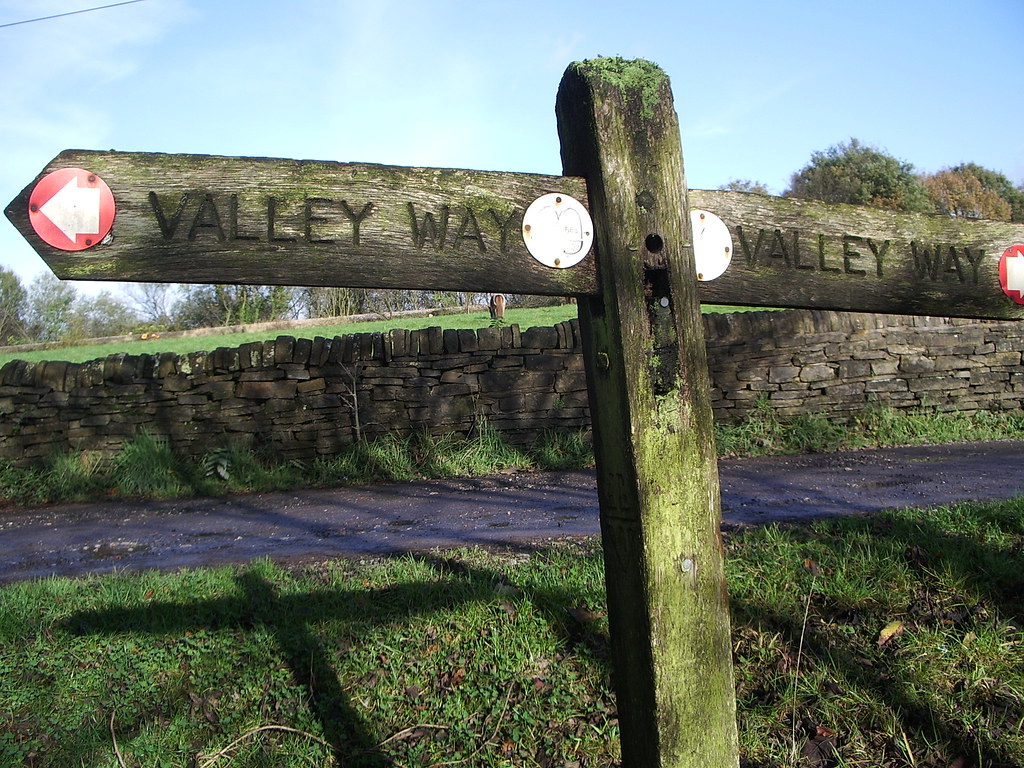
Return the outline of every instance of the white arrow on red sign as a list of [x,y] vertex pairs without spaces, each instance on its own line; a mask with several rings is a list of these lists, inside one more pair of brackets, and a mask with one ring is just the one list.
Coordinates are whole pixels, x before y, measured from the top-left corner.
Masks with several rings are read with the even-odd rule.
[[48,244],[61,250],[70,251],[84,250],[102,241],[112,227],[115,211],[115,204],[112,193],[104,181],[91,172],[78,168],[64,168],[49,174],[41,179],[32,190],[29,203],[29,218],[34,231]]
[[1002,255],[999,265],[1000,284],[1004,293],[1015,302],[1019,304],[1024,304],[1024,245],[1016,244],[1007,249]]

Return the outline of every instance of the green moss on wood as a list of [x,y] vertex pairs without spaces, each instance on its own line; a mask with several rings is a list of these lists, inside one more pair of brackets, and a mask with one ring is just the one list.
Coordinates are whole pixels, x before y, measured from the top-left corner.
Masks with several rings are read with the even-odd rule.
[[654,109],[662,100],[662,89],[668,82],[668,76],[657,64],[641,59],[628,60],[620,57],[604,57],[582,61],[577,64],[581,72],[589,76],[594,76],[619,89],[625,97],[632,93],[639,94],[639,99],[642,106],[642,115],[650,120],[654,115]]

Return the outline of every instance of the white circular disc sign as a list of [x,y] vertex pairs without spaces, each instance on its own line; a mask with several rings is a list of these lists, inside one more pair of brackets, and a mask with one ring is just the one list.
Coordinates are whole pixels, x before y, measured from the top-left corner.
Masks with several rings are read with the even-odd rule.
[[702,281],[710,281],[722,275],[728,267],[732,256],[732,241],[728,228],[721,218],[709,212],[693,208],[690,213],[693,236],[693,242],[697,280]]
[[590,250],[593,242],[593,223],[588,211],[581,203],[570,196],[558,193],[550,193],[537,198],[524,212],[522,229],[524,242],[531,255],[541,263],[551,268],[569,268],[581,262]]

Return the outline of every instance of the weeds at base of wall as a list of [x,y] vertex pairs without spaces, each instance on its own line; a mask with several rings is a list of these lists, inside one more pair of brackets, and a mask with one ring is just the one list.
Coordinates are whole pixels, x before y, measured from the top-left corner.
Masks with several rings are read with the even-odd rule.
[[533,445],[524,449],[510,446],[497,431],[482,421],[471,439],[452,434],[433,435],[423,432],[407,436],[388,435],[373,441],[363,441],[334,456],[308,463],[296,460],[283,462],[268,453],[228,446],[209,453],[196,462],[173,454],[164,440],[143,430],[111,458],[92,451],[60,453],[38,467],[18,468],[0,462],[0,501],[21,504],[61,503],[112,498],[172,498],[335,486],[358,483],[479,475],[509,470],[542,470],[580,468],[592,465],[593,454],[587,433],[547,433]]
[[[470,439],[453,434],[433,435],[423,432],[407,436],[387,435],[374,441],[363,441],[334,456],[312,462],[284,461],[267,453],[228,446],[212,451],[196,463],[171,453],[166,442],[144,430],[110,459],[91,451],[58,454],[45,463],[28,469],[0,462],[0,502],[23,504],[56,503],[127,497],[171,498],[335,486],[350,484],[489,474],[509,470],[564,470],[591,467],[594,460],[589,431],[549,431],[529,448],[510,447],[499,432],[482,420]],[[715,425],[719,456],[815,453],[886,446],[1012,439],[1024,439],[1024,415],[1021,411],[930,414],[880,407],[871,408],[844,426],[820,416],[801,416],[791,420],[781,420],[770,406],[763,402],[739,425]]]
[[988,411],[944,413],[927,413],[878,405],[867,408],[846,424],[840,424],[820,415],[804,415],[789,419],[780,418],[766,398],[762,398],[743,421],[734,425],[715,424],[719,456],[742,456],[815,453],[906,445],[941,444],[990,440],[1024,439],[1024,411]]

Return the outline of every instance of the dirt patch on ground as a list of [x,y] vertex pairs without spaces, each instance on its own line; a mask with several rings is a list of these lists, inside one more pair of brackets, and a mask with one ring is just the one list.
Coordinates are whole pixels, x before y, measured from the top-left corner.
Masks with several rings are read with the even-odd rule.
[[[556,538],[589,537],[599,534],[599,508],[593,471],[537,473],[519,472],[476,478],[169,501],[132,501],[0,509],[0,584],[54,574],[71,576],[122,569],[175,569],[244,561],[263,556],[289,561],[383,555],[442,547],[472,546],[530,548]],[[757,525],[776,520],[803,520],[832,515],[869,514],[886,508],[919,507],[962,501],[1007,498],[1024,492],[1023,442],[999,442],[749,459],[727,459],[720,462],[723,520],[726,526]]]

